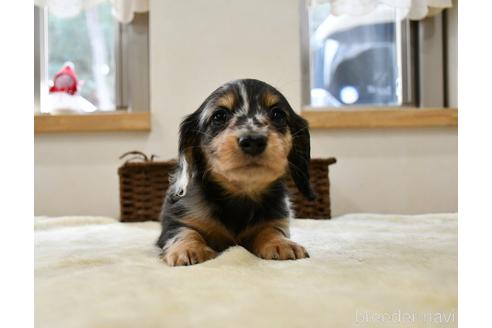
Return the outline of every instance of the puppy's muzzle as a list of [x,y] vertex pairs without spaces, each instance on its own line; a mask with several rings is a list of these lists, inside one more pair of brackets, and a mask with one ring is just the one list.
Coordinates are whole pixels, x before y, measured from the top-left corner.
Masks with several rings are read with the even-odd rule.
[[238,143],[242,151],[247,154],[253,156],[257,156],[263,153],[267,145],[267,137],[263,135],[255,134],[248,134],[238,138]]

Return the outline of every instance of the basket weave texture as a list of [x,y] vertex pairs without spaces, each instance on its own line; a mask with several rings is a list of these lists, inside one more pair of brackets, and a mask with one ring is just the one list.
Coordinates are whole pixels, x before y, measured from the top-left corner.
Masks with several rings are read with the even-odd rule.
[[[165,195],[169,185],[169,175],[176,169],[177,160],[161,161],[154,161],[154,156],[148,157],[137,150],[123,154],[121,158],[131,155],[135,155],[125,162],[118,170],[120,189],[120,221],[125,222],[158,221]],[[315,201],[309,201],[304,198],[290,178],[287,181],[288,190],[293,209],[297,218],[327,219],[331,218],[329,171],[329,165],[336,163],[335,157],[325,159],[312,159],[310,165],[310,180],[317,197]]]

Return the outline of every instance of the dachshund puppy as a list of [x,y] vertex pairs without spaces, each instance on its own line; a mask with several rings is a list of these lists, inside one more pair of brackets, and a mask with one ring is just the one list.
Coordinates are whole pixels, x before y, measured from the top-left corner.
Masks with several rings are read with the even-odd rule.
[[283,95],[273,87],[261,81],[250,79],[232,81],[220,87],[211,94],[195,112],[185,118],[180,127],[179,156],[178,166],[170,184],[160,217],[162,232],[157,242],[162,251],[162,258],[170,266],[197,264],[215,257],[218,253],[233,245],[240,245],[261,258],[278,260],[301,259],[309,256],[305,248],[289,239],[289,219],[292,215],[284,179],[289,173],[301,193],[308,199],[315,199],[309,180],[310,140],[307,122],[295,113]]

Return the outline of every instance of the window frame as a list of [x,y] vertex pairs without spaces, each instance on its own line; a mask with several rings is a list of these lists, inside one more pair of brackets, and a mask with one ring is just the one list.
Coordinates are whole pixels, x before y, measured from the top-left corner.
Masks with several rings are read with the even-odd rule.
[[149,31],[149,18],[148,13],[135,13],[134,18],[131,23],[124,24],[117,22],[117,37],[115,38],[116,56],[116,66],[117,64],[116,77],[117,86],[116,95],[116,110],[126,110],[130,112],[145,112],[149,110],[150,106],[150,76]]
[[[150,71],[149,66],[150,62],[149,41],[149,13],[136,13],[131,23],[125,24],[116,22],[115,51],[116,78],[115,89],[115,111],[102,111],[86,114],[61,114],[42,113],[41,108],[46,102],[48,94],[48,82],[47,69],[48,65],[47,46],[48,34],[47,21],[48,9],[34,5],[34,105],[35,133],[56,132],[66,132],[119,131],[149,131],[151,126],[150,121]],[[86,122],[100,122],[91,127]]]
[[41,8],[34,5],[34,110],[35,114],[40,114],[42,104],[46,102],[46,96],[48,93],[48,87],[46,83],[47,79],[46,74],[47,63],[46,50],[46,39],[47,41],[46,33],[47,29],[46,8]]

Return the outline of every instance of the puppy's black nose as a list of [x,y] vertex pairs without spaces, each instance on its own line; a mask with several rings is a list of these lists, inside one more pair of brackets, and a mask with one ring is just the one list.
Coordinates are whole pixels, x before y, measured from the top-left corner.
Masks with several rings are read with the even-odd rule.
[[261,154],[265,149],[267,144],[267,137],[262,135],[247,135],[238,138],[238,142],[240,147],[244,153],[254,156]]

